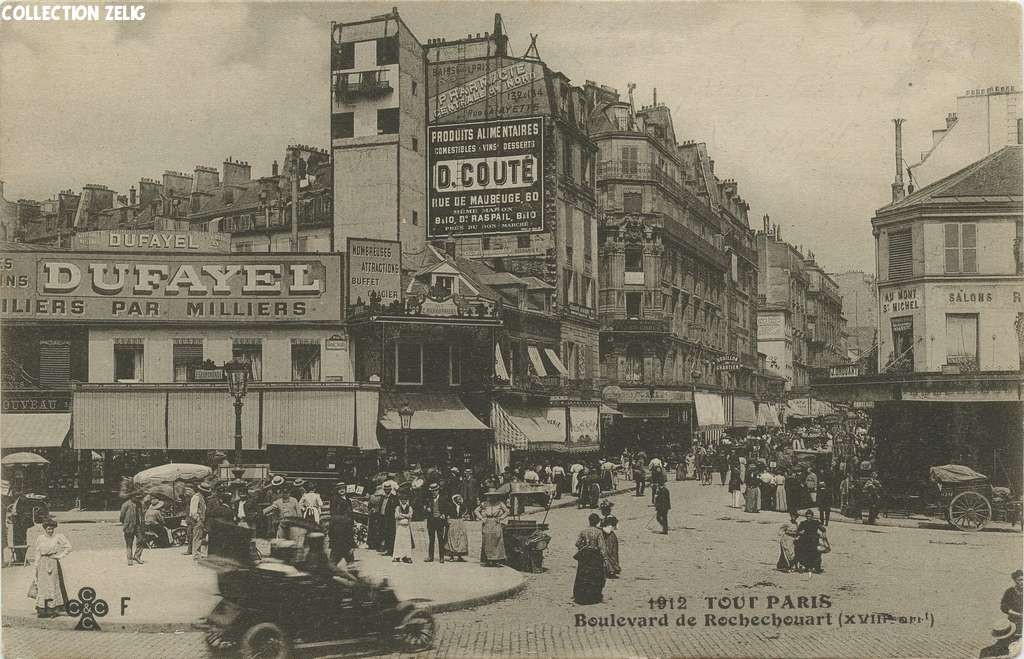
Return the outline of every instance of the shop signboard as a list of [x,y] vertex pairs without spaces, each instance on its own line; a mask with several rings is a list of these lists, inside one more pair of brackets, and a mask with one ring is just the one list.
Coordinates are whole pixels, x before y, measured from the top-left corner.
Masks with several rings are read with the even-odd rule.
[[544,67],[543,63],[518,60],[505,57],[490,57],[428,63],[429,84],[433,93],[428,99],[429,123],[441,123],[524,116],[545,112],[548,106]]
[[131,254],[52,252],[10,252],[0,257],[0,320],[44,320],[58,322],[223,323],[302,323],[341,320],[341,256],[328,254],[306,255],[270,254],[197,255]]
[[692,396],[691,392],[686,391],[659,389],[641,388],[634,389],[622,389],[617,400],[622,403],[633,404],[649,403],[662,404],[688,404],[692,403]]
[[348,305],[368,304],[375,299],[381,304],[386,306],[402,300],[401,275],[401,243],[396,241],[356,238],[347,238],[347,275],[346,280]]
[[5,390],[0,401],[3,413],[65,413],[71,411],[72,392],[68,391],[11,390]]
[[570,406],[569,411],[570,422],[569,444],[593,444],[599,441],[599,408],[595,406]]
[[519,234],[544,231],[544,170],[543,119],[539,117],[521,118],[429,127],[428,136],[428,210],[427,235],[429,239],[478,235]]
[[72,251],[145,251],[169,253],[230,253],[230,235],[226,233],[214,232],[183,231],[131,230],[117,229],[80,232],[72,236]]

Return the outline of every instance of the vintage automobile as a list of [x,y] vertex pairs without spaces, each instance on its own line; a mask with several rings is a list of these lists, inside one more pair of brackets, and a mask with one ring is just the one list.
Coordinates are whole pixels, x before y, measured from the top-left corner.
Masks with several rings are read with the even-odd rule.
[[202,563],[216,570],[221,600],[206,619],[207,628],[206,643],[212,650],[237,652],[244,658],[266,657],[285,658],[295,652],[313,650],[322,653],[332,648],[369,642],[383,644],[397,651],[408,653],[429,649],[434,642],[435,624],[432,616],[412,603],[400,601],[386,581],[378,583],[332,566],[323,553],[323,534],[316,532],[307,533],[304,547],[288,547],[286,541],[277,541],[279,552],[272,547],[271,558],[254,561],[250,553],[251,530],[220,522],[213,522],[208,558]]

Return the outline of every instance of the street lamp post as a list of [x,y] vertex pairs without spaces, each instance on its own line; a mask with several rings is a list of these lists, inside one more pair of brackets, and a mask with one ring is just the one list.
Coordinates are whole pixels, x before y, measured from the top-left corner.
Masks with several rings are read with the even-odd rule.
[[229,392],[234,399],[235,424],[234,441],[235,445],[233,473],[237,482],[241,480],[245,470],[242,465],[242,414],[243,400],[247,392],[247,384],[249,372],[249,365],[242,361],[235,359],[225,363],[224,367],[227,377]]
[[407,401],[399,411],[403,438],[404,450],[404,468],[409,469],[409,446],[408,442],[414,410],[409,405]]

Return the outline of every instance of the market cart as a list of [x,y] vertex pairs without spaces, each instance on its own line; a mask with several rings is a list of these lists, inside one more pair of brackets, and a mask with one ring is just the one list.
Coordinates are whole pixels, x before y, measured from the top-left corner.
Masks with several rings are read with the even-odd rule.
[[938,497],[932,508],[937,508],[948,523],[955,528],[962,531],[979,531],[990,521],[1005,521],[1011,523],[1019,523],[1021,516],[1021,502],[1019,497],[1014,498],[1006,488],[993,488],[988,477],[965,466],[952,464],[930,467],[930,480],[935,483]]
[[[556,486],[548,484],[533,484],[518,482],[511,482],[499,486],[496,490],[508,497],[513,517],[507,521],[503,533],[508,565],[520,571],[529,572],[540,572],[543,568],[543,554],[551,540],[546,522],[547,514],[550,508],[550,501],[554,497]],[[545,515],[542,521],[518,519],[527,504],[532,505],[541,504],[545,509]]]

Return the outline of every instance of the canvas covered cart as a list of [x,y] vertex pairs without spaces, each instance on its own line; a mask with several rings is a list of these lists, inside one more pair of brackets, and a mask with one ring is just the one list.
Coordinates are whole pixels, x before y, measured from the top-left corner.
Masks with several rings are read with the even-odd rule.
[[929,479],[936,486],[940,511],[948,523],[956,529],[964,531],[979,531],[990,521],[994,520],[1014,523],[1020,521],[1020,501],[1011,497],[1005,488],[993,488],[987,476],[962,465],[931,466]]

